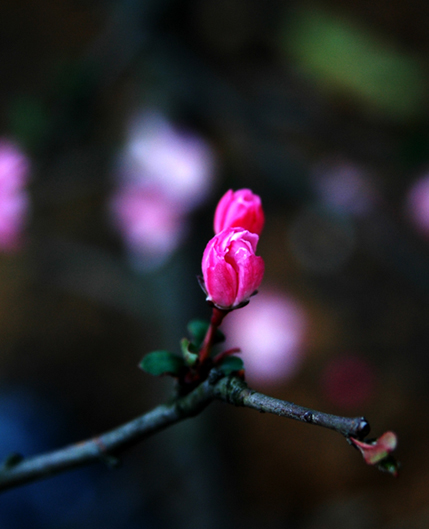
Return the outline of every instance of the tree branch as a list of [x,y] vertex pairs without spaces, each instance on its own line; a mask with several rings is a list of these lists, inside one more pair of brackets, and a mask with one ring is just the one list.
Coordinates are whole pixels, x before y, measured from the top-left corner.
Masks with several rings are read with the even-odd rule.
[[215,397],[225,402],[239,406],[243,406],[254,409],[260,412],[272,413],[277,415],[320,426],[334,430],[346,437],[352,437],[360,439],[368,435],[370,428],[369,424],[364,417],[348,418],[325,413],[307,408],[285,401],[273,398],[250,389],[243,381],[236,377],[223,378],[216,386],[215,391]]
[[198,414],[211,402],[216,399],[238,406],[245,406],[262,412],[266,412],[335,430],[345,436],[360,439],[369,433],[369,425],[364,418],[347,418],[323,413],[258,393],[250,389],[240,378],[233,376],[226,377],[214,369],[208,378],[188,395],[178,398],[170,403],[157,407],[138,418],[94,438],[68,446],[58,450],[26,459],[19,459],[13,456],[8,458],[0,469],[0,492],[11,488],[51,476],[70,469],[101,461],[110,464],[117,462],[116,457],[128,448],[148,437],[180,421]]

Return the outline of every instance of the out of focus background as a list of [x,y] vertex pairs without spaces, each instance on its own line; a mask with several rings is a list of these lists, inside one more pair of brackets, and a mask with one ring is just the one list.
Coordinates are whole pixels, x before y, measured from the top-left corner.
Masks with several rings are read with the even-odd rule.
[[375,437],[390,429],[398,433],[402,473],[397,480],[365,465],[359,454],[333,432],[215,403],[203,415],[167,430],[130,451],[119,469],[112,470],[100,464],[7,492],[0,497],[1,528],[207,529],[240,527],[272,529],[420,529],[429,525],[428,377],[429,357],[429,5],[421,0],[359,1],[206,0],[2,0],[0,12],[0,458],[14,452],[31,455],[85,439],[133,418],[171,396],[172,380],[150,378],[136,367],[145,352],[163,348],[178,352],[188,319],[210,317],[196,280],[205,243],[213,236],[212,219],[217,200],[229,189],[250,188],[262,197],[267,221],[258,248],[267,266],[260,292],[247,307],[228,316],[223,326],[231,346],[242,347],[249,385],[260,391],[330,413],[367,416]]

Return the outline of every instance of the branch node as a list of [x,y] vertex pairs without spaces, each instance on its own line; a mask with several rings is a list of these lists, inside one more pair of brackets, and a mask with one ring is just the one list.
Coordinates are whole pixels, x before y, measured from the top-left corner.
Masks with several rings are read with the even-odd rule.
[[251,396],[255,392],[252,390],[250,390],[245,382],[236,376],[230,376],[227,381],[226,388],[226,392],[224,397],[227,402],[236,406],[245,406],[245,399]]
[[366,417],[361,417],[360,420],[359,424],[356,431],[356,436],[361,440],[365,438],[370,432],[371,428],[369,422],[364,418]]
[[116,468],[120,466],[121,462],[119,458],[113,455],[108,452],[106,447],[101,439],[98,437],[94,438],[94,442],[97,446],[99,450],[99,454],[98,457],[100,461],[106,465],[110,469]]
[[311,411],[307,411],[303,416],[304,421],[308,423],[313,423],[314,421],[314,417],[312,412]]
[[211,385],[215,385],[219,380],[225,376],[223,372],[219,369],[213,368],[210,372],[208,376],[208,383]]

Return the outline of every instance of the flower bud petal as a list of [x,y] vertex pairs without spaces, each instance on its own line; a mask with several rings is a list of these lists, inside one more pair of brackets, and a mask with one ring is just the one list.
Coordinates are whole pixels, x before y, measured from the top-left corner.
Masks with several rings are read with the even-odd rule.
[[241,189],[234,192],[230,190],[226,192],[219,202],[216,209],[214,219],[214,231],[217,234],[227,228],[234,227],[240,227],[252,233],[260,234],[263,228],[265,220],[260,197],[256,195],[249,189]]
[[210,240],[204,252],[202,262],[202,268],[207,296],[207,300],[212,301],[219,309],[231,309],[248,300],[261,283],[264,271],[264,263],[262,258],[255,255],[259,235],[240,228],[229,228],[221,232]]

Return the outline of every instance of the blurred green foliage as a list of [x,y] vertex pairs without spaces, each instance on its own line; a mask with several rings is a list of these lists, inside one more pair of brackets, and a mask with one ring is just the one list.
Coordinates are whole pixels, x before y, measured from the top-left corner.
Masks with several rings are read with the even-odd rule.
[[318,6],[313,8],[299,7],[286,19],[283,31],[283,45],[286,56],[292,60],[299,69],[321,88],[332,94],[338,94],[355,99],[365,107],[367,112],[374,112],[380,116],[397,120],[420,119],[426,114],[425,95],[428,88],[427,81],[418,54],[406,51],[386,36],[378,34],[370,27],[348,17]]

